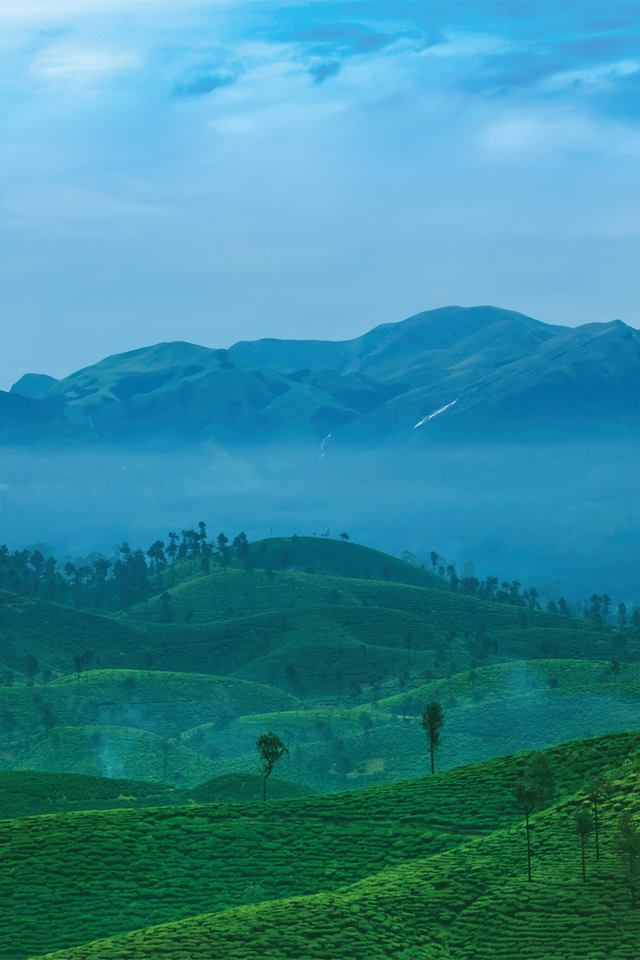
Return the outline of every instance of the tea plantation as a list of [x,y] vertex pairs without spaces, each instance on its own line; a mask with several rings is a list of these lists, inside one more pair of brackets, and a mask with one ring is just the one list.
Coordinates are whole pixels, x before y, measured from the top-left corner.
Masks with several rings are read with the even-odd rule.
[[[251,543],[240,561],[181,559],[150,576],[147,591],[119,609],[83,609],[70,592],[64,604],[36,594],[0,592],[0,960],[107,958],[330,960],[346,957],[451,960],[638,960],[640,942],[615,838],[620,814],[627,809],[636,817],[637,772],[640,765],[640,632],[632,625],[544,612],[533,603],[496,602],[465,594],[431,571],[346,541],[296,537]],[[554,793],[532,811],[533,883],[526,880],[526,836],[513,790],[527,768],[531,750],[545,750],[555,781]],[[594,863],[592,835],[587,839],[588,883],[582,883],[574,812],[597,777],[610,784],[602,808],[602,857]],[[428,702],[439,702],[444,715],[432,778],[422,713]],[[269,732],[284,744],[270,776],[255,744]]]
[[[2,934],[10,944],[4,955],[29,956],[44,942],[61,950],[51,955],[61,958],[224,957],[346,957],[355,955],[403,957],[420,956],[561,958],[612,956],[631,960],[640,940],[640,915],[629,908],[629,892],[614,847],[615,826],[621,812],[640,813],[637,736],[628,735],[570,744],[547,753],[556,777],[556,796],[533,820],[533,884],[526,882],[525,834],[513,798],[513,783],[527,762],[524,754],[421,780],[326,798],[311,798],[268,804],[121,811],[91,815],[73,814],[20,821],[3,841],[12,884],[1,891],[15,921]],[[576,804],[584,802],[585,788],[595,776],[607,778],[609,795],[601,810],[601,858],[597,863],[589,843],[587,884],[581,880],[579,844],[574,827]],[[39,922],[29,926],[24,907],[37,894]],[[45,882],[54,863],[59,867],[57,890]],[[117,929],[146,928],[122,938],[112,938]],[[484,928],[478,954],[471,929]],[[73,944],[102,937],[107,940],[72,949]],[[83,876],[82,891],[70,878]],[[16,937],[16,917],[24,936]]]

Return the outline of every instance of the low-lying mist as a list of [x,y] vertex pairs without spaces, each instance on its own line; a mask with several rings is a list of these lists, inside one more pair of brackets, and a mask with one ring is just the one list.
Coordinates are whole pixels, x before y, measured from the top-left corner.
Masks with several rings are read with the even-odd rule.
[[3,450],[0,462],[0,541],[14,548],[43,543],[58,556],[85,556],[94,551],[110,552],[115,544],[125,540],[145,548],[157,537],[206,519],[211,533],[245,531],[251,539],[272,535],[346,533],[354,540],[397,554],[408,549],[423,563],[432,549],[455,563],[475,562],[478,575],[493,574],[579,599],[604,590],[617,600],[640,601],[633,546],[640,534],[640,505],[637,498],[640,453],[634,446],[602,443],[592,447],[472,445],[407,452],[401,447],[368,454],[274,447],[229,453],[214,449],[149,453],[131,449],[51,450]]

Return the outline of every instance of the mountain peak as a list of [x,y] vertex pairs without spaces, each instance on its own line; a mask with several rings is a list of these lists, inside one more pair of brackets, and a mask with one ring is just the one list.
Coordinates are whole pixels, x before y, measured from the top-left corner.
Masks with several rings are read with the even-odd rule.
[[59,381],[55,378],[46,374],[26,373],[11,387],[10,393],[29,399],[40,399],[45,396],[49,389],[56,385]]

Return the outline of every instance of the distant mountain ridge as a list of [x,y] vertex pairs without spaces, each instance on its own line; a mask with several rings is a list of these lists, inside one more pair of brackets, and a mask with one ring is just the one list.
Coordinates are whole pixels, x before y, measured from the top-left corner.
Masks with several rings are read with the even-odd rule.
[[420,313],[401,322],[381,325],[352,340],[340,341],[266,339],[240,342],[227,349],[208,348],[184,342],[163,343],[107,358],[60,381],[42,375],[26,374],[8,393],[0,392],[0,442],[29,443],[49,440],[79,443],[216,443],[223,447],[252,446],[273,442],[333,445],[368,449],[389,443],[414,444],[482,439],[518,439],[571,438],[634,433],[640,425],[640,332],[619,321],[570,328],[546,324],[520,313],[487,306],[466,308],[455,306]]

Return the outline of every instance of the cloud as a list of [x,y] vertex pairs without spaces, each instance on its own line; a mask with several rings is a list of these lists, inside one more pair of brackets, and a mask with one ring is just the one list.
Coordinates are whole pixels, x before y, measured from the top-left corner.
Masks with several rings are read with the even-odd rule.
[[341,70],[341,63],[337,60],[327,61],[317,63],[309,68],[308,73],[312,76],[316,83],[322,83],[330,77],[335,75]]
[[424,55],[430,57],[465,59],[485,58],[508,53],[512,48],[511,41],[502,37],[482,33],[445,31],[441,40],[424,48]]
[[207,95],[220,88],[228,86],[236,82],[241,71],[237,69],[232,70],[204,71],[182,81],[177,82],[173,88],[173,96],[184,98],[199,97]]
[[70,48],[63,44],[44,48],[36,57],[31,66],[31,73],[38,78],[53,81],[65,81],[73,83],[87,84],[113,74],[130,71],[139,66],[139,59],[136,54],[129,52],[92,48]]
[[598,89],[610,87],[618,80],[627,78],[640,72],[640,60],[627,60],[614,63],[579,68],[557,73],[547,78],[542,87],[551,90],[560,90],[575,87]]

